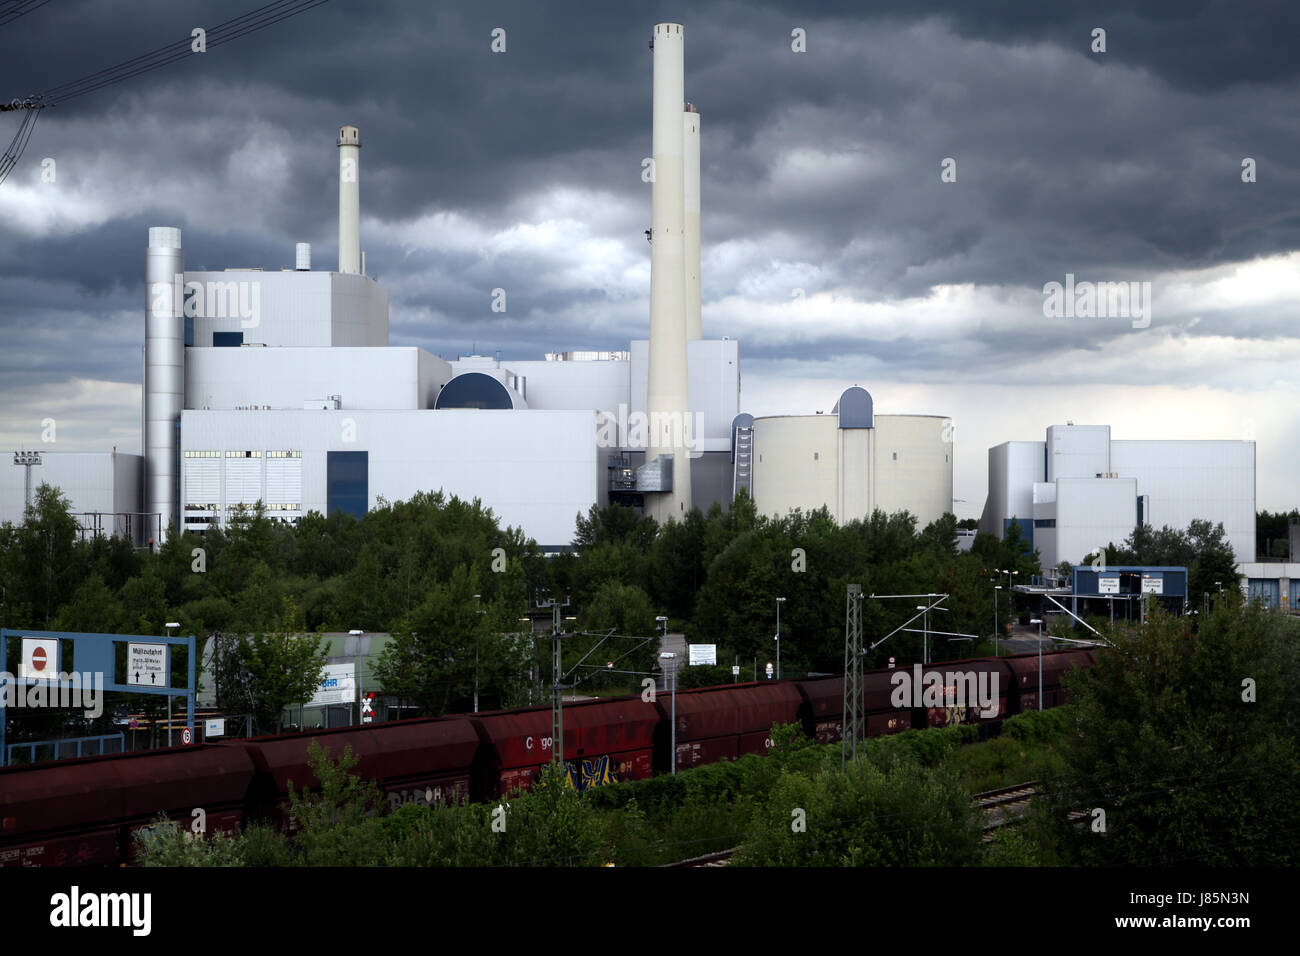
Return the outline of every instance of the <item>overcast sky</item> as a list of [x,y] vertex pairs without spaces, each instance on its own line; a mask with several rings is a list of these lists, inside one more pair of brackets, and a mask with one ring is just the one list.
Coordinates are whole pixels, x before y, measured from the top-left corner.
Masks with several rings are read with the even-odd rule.
[[[1051,423],[1111,424],[1113,437],[1257,440],[1257,507],[1300,507],[1300,182],[1299,3],[1226,0],[1119,3],[1041,2],[604,3],[335,0],[270,28],[44,111],[19,166],[0,188],[0,440],[8,446],[139,451],[144,254],[150,224],[182,227],[187,268],[292,267],[295,241],[311,241],[316,268],[337,266],[337,126],[361,128],[362,249],[390,295],[392,345],[418,345],[449,358],[469,350],[531,360],[547,350],[622,349],[648,329],[650,187],[640,179],[651,138],[651,26],[666,19],[685,23],[686,95],[702,112],[703,334],[740,339],[743,410],[758,415],[828,411],[844,386],[867,386],[880,413],[943,414],[955,420],[957,515],[978,517],[986,495],[988,447],[1006,440],[1040,440]],[[0,29],[0,101],[47,90],[256,8],[254,0],[54,1]],[[1147,318],[1045,316],[1045,283],[1150,282]],[[17,131],[19,113],[0,113],[0,149]],[[57,445],[40,445],[43,418],[57,420]],[[491,289],[507,289],[507,312],[491,312]],[[505,53],[490,49],[496,27],[505,29]],[[42,182],[43,159],[54,159],[55,182]],[[1095,28],[1105,29],[1105,52],[1093,52]],[[946,159],[955,160],[955,183],[941,177]],[[1242,182],[1248,157],[1257,181]]]

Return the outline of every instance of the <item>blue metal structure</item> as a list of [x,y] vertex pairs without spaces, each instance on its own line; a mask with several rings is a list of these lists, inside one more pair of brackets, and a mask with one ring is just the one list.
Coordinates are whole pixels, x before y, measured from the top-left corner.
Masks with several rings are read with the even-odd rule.
[[[61,632],[0,628],[0,652],[7,656],[9,639],[34,638],[58,640],[58,660],[54,662],[54,673],[64,673],[63,642],[71,641],[74,666],[77,674],[101,674],[103,691],[139,694],[157,694],[172,697],[185,696],[187,705],[187,726],[193,741],[194,726],[197,650],[195,636],[179,637]],[[164,673],[168,675],[168,687],[153,687],[117,682],[116,645],[131,643],[158,644],[168,645]],[[171,646],[185,646],[188,650],[188,670],[187,687],[174,688],[170,686]],[[9,749],[6,745],[7,713],[4,695],[0,695],[0,751],[4,764],[8,765]],[[70,681],[48,681],[10,676],[15,685],[26,686],[43,683],[52,688],[71,688]]]

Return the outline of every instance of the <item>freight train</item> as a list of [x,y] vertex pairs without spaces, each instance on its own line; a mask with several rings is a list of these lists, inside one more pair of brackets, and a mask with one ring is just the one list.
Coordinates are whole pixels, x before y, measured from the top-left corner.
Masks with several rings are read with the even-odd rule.
[[[201,817],[204,833],[237,833],[246,820],[280,820],[290,783],[298,790],[319,785],[308,766],[307,749],[316,740],[337,756],[348,745],[359,760],[354,772],[377,782],[392,808],[411,801],[437,806],[451,801],[495,799],[517,788],[528,789],[554,755],[550,707],[415,719],[315,732],[235,740],[111,756],[83,758],[0,770],[0,866],[109,865],[134,861],[134,834],[163,814],[188,828]],[[675,703],[677,768],[681,769],[766,752],[774,724],[799,724],[810,737],[829,744],[841,738],[844,678],[828,677],[749,683],[678,691]],[[995,726],[1008,716],[1039,708],[1039,657],[1030,654],[928,665],[920,670],[927,683],[946,686],[949,697],[898,706],[893,670],[864,673],[864,711],[867,736],[961,723]],[[671,762],[673,694],[660,694],[654,701],[635,696],[564,704],[564,758],[575,789],[666,772]],[[1042,654],[1042,707],[1064,702],[1061,678],[1068,668],[1093,664],[1092,652],[1075,650]],[[958,707],[951,702],[952,674],[985,675],[996,699]]]

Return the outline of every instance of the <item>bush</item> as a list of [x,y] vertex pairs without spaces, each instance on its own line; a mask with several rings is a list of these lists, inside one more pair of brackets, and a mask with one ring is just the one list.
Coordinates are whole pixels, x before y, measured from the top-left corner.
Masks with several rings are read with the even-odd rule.
[[732,861],[734,865],[817,866],[908,866],[972,864],[980,859],[980,824],[969,795],[950,769],[927,770],[910,761],[898,761],[886,769],[858,759],[842,773],[832,772],[813,777],[795,773],[783,774],[756,815],[745,844]]

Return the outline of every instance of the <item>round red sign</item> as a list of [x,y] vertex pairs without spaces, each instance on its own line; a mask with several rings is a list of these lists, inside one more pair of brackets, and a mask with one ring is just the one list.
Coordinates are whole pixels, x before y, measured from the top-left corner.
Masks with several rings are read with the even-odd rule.
[[35,671],[42,671],[45,669],[47,661],[47,655],[44,648],[37,646],[32,653],[32,666]]

